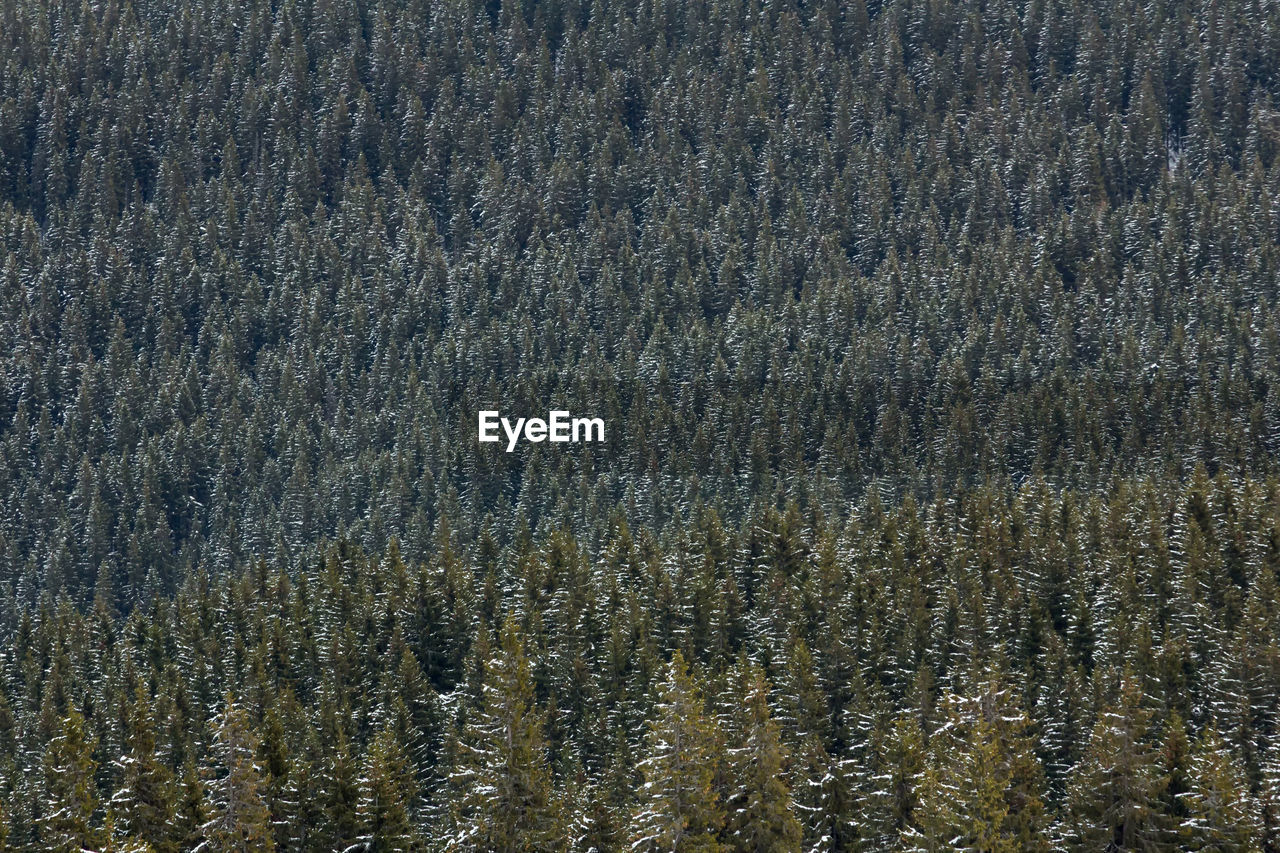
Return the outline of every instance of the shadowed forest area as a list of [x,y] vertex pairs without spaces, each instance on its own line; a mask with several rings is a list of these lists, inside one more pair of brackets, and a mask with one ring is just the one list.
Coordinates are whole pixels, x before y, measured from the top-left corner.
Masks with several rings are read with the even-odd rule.
[[[737,853],[870,851],[1280,851],[1280,6],[1265,0],[476,1],[458,0],[4,0],[0,29],[0,848],[16,851]],[[603,444],[481,444],[477,411],[542,417],[553,407],[605,421]]]

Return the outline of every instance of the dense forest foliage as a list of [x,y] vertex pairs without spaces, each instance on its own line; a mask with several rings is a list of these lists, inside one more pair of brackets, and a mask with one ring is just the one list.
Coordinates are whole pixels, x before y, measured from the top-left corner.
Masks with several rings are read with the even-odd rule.
[[[641,0],[78,0],[3,0],[0,30],[0,847],[20,851],[791,851],[1280,850],[1280,6],[1267,0]],[[605,444],[501,446],[476,442],[479,409],[536,417],[555,407],[606,420]]]

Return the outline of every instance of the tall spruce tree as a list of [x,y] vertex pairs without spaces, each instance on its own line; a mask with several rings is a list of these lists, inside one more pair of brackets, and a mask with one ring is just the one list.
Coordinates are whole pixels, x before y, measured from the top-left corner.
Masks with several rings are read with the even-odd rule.
[[723,838],[729,849],[746,853],[764,853],[768,851],[799,853],[802,834],[787,778],[788,756],[782,743],[778,724],[772,717],[768,700],[769,690],[763,670],[755,664],[744,662],[731,680],[735,716],[741,717],[739,724],[734,726],[736,737],[727,750],[725,772],[729,785],[724,805],[726,816]]
[[510,617],[502,627],[497,655],[485,663],[481,705],[472,712],[462,737],[457,769],[450,779],[450,787],[457,792],[453,834],[444,840],[448,850],[505,853],[564,850],[568,844],[567,830],[553,789],[543,726],[543,716],[536,699],[529,665],[517,623]]
[[919,804],[903,837],[905,849],[923,851],[962,849],[978,851],[1049,851],[1049,821],[1044,802],[1042,769],[1034,753],[1029,719],[1010,690],[994,680],[980,685],[972,697],[947,696],[944,702],[940,727],[929,738],[928,757],[919,788]]
[[126,743],[129,751],[115,762],[121,779],[110,801],[108,809],[113,829],[120,838],[129,838],[144,842],[157,853],[172,853],[178,849],[179,839],[174,837],[177,792],[174,775],[157,755],[155,723],[151,700],[146,686],[139,681],[127,718]]
[[1124,678],[1117,704],[1104,709],[1095,725],[1083,759],[1069,775],[1063,845],[1072,850],[1150,850],[1159,848],[1162,833],[1156,801],[1161,784],[1158,756],[1151,740],[1151,710],[1146,707],[1143,692],[1134,678]]
[[1261,823],[1256,802],[1251,798],[1243,767],[1229,751],[1214,726],[1208,726],[1197,740],[1190,761],[1191,788],[1184,795],[1187,805],[1187,816],[1183,823],[1184,849],[1219,853],[1244,853],[1260,849]]
[[412,820],[416,782],[405,758],[403,745],[396,736],[394,730],[388,727],[381,730],[372,741],[360,783],[360,796],[358,812],[362,832],[357,843],[348,849],[376,853],[406,853],[418,849],[420,842]]
[[207,818],[201,828],[202,840],[195,850],[207,853],[271,853],[275,848],[270,816],[263,795],[264,776],[258,762],[258,738],[246,711],[230,692],[224,698],[223,711],[214,722],[212,753],[205,790],[206,799],[204,808]]
[[645,780],[629,828],[629,849],[636,851],[673,851],[677,853],[721,853],[725,848],[719,837],[725,822],[725,810],[712,783],[717,771],[713,723],[706,713],[700,689],[692,677],[682,654],[677,650],[666,668],[666,674],[658,686],[658,697],[646,742],[646,753],[639,766]]
[[92,755],[97,744],[88,733],[85,717],[72,706],[67,715],[61,719],[44,755],[43,768],[45,791],[39,823],[39,846],[54,853],[78,853],[99,848],[104,839],[104,832],[95,822],[98,800],[95,772],[97,764]]

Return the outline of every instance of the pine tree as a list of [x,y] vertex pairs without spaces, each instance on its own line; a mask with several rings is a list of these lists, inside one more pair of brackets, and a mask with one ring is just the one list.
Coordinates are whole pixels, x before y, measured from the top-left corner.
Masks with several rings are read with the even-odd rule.
[[913,712],[904,712],[893,717],[876,722],[863,732],[866,742],[860,750],[864,756],[851,767],[854,788],[860,795],[854,822],[858,835],[855,850],[874,851],[898,845],[902,834],[910,826],[919,803],[920,788],[923,781],[927,755],[919,718]]
[[1195,744],[1190,763],[1191,790],[1185,794],[1188,814],[1183,824],[1184,849],[1217,853],[1243,853],[1260,849],[1261,823],[1257,805],[1249,794],[1243,769],[1227,748],[1214,726],[1205,729]]
[[718,799],[712,784],[716,771],[716,760],[711,722],[705,712],[700,690],[689,673],[683,657],[677,650],[668,666],[666,675],[659,687],[659,694],[647,741],[647,755],[639,764],[645,782],[639,793],[639,803],[629,826],[630,849],[637,852],[718,853],[725,849],[718,836],[725,822],[724,806]]
[[1081,762],[1070,774],[1068,781],[1065,844],[1069,850],[1145,850],[1160,844],[1160,829],[1155,809],[1160,782],[1158,755],[1148,740],[1152,712],[1143,706],[1144,697],[1135,680],[1127,677],[1121,684],[1119,703],[1101,712]]
[[926,766],[920,786],[919,803],[903,841],[907,850],[939,851],[957,848],[978,851],[1048,851],[1049,843],[1043,797],[1043,773],[1033,751],[1028,718],[1009,691],[989,681],[972,698],[946,697],[942,725],[930,738]]
[[452,851],[490,851],[504,853],[564,850],[567,844],[567,834],[553,793],[541,712],[537,704],[528,663],[515,619],[508,619],[501,632],[499,654],[485,665],[482,702],[465,725],[458,768],[450,779],[451,788],[458,792],[454,821],[456,830],[445,846]]
[[41,804],[43,813],[39,821],[40,849],[61,853],[77,853],[98,848],[104,839],[101,829],[93,824],[98,798],[94,774],[97,766],[92,756],[96,743],[86,732],[86,719],[74,708],[70,708],[68,715],[60,720],[56,734],[50,741],[44,757],[45,802]]
[[181,850],[192,849],[202,841],[201,831],[206,819],[205,788],[198,769],[193,762],[189,762],[183,767],[177,786],[175,814],[172,829],[172,835]]
[[734,727],[739,734],[738,742],[728,749],[726,774],[731,786],[725,801],[726,821],[723,836],[730,850],[751,853],[799,851],[802,832],[796,817],[790,789],[786,781],[787,754],[782,744],[778,725],[771,715],[764,672],[755,664],[745,663],[732,681],[735,687],[736,709],[742,723]]
[[1190,788],[1191,756],[1185,725],[1177,711],[1172,711],[1165,723],[1165,729],[1159,753],[1160,763],[1160,778],[1158,789],[1159,827],[1168,846],[1175,848],[1185,846],[1186,838],[1185,822],[1188,816],[1187,794]]
[[258,739],[251,726],[247,713],[229,692],[225,697],[223,712],[215,722],[212,775],[206,786],[206,811],[208,818],[201,828],[203,840],[195,850],[207,853],[270,853],[275,849],[269,813],[262,795],[263,774],[257,763]]
[[615,850],[621,850],[627,827],[630,803],[636,780],[636,770],[630,758],[630,748],[626,734],[617,728],[613,753],[600,781],[592,783],[584,770],[578,777],[570,777],[570,791],[576,794],[577,805],[574,811],[574,829],[571,845],[572,853],[604,853]]
[[121,780],[108,805],[114,828],[122,837],[145,841],[157,853],[171,853],[177,849],[177,843],[172,836],[175,813],[175,781],[172,773],[159,759],[156,753],[155,726],[150,697],[144,684],[139,681],[134,702],[129,709],[127,739],[129,751],[116,762]]
[[314,731],[309,731],[300,748],[289,757],[287,777],[279,798],[279,812],[272,815],[274,823],[277,850],[312,850],[318,838],[324,838],[326,825],[326,813],[323,792],[323,761]]
[[1260,771],[1260,782],[1258,796],[1261,824],[1261,849],[1266,853],[1280,853],[1280,757],[1274,744],[1269,743],[1263,753]]
[[362,778],[358,812],[361,828],[361,835],[356,845],[348,849],[367,851],[371,853],[405,853],[416,849],[418,841],[410,818],[416,784],[403,753],[403,748],[392,729],[384,728],[374,739],[369,749]]
[[[784,741],[791,751],[789,783],[794,795],[796,815],[804,830],[804,846],[810,850],[838,849],[855,834],[850,826],[850,797],[844,767],[830,756],[825,745],[824,733],[830,728],[830,711],[818,681],[819,672],[804,640],[798,640],[792,644],[778,693],[777,715]],[[820,570],[824,560],[835,559],[826,553],[819,562]]]
[[566,798],[567,812],[570,816],[569,853],[598,853],[620,849],[620,834],[615,807],[609,801],[604,791],[587,783],[585,773],[578,772],[567,785]]
[[106,845],[102,848],[101,853],[154,853],[154,848],[145,841],[122,832],[114,825],[114,821],[108,816],[105,828]]
[[336,741],[329,749],[317,786],[317,792],[323,819],[319,826],[309,828],[317,837],[314,842],[318,847],[334,847],[344,850],[358,837],[359,769],[344,731],[340,725],[337,730]]

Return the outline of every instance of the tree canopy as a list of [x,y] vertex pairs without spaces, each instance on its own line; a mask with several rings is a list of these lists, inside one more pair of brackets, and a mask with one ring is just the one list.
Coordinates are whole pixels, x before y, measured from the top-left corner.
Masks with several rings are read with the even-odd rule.
[[[613,0],[6,0],[0,8],[0,844],[16,850],[555,850],[1280,849],[1280,6],[1255,0],[875,0],[624,2]],[[602,443],[480,444],[479,410],[528,417],[559,409],[605,421]]]

